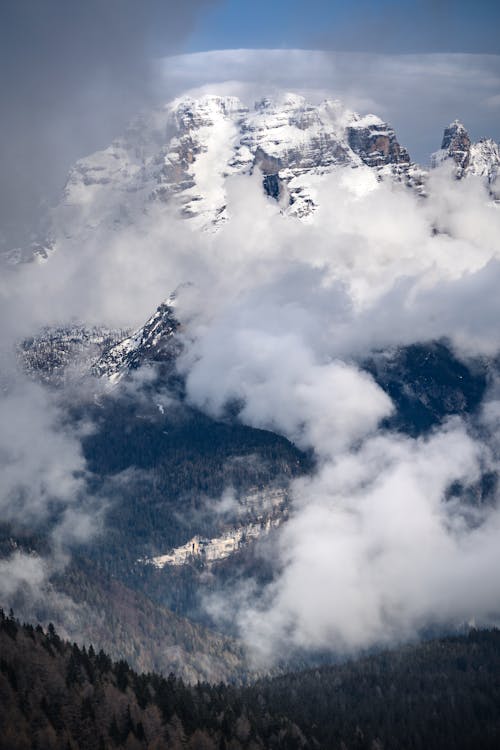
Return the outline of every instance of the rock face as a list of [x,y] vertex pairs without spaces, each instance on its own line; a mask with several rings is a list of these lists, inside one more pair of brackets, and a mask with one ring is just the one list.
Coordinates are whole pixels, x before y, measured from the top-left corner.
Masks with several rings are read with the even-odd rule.
[[363,117],[354,116],[353,120],[347,129],[348,141],[351,148],[362,160],[366,164],[371,167],[379,167],[391,164],[410,166],[410,158],[407,150],[398,143],[394,130],[379,118],[373,115]]
[[491,139],[481,139],[480,141],[471,145],[469,164],[466,171],[466,174],[482,177],[485,181],[488,187],[490,194],[495,201],[500,201],[500,146]]
[[285,516],[278,516],[228,530],[220,537],[208,539],[199,536],[195,536],[183,545],[166,554],[153,557],[143,561],[161,569],[167,566],[178,566],[187,565],[197,561],[202,564],[209,564],[226,559],[243,548],[269,534],[274,528],[278,528],[285,519]]
[[239,495],[232,498],[232,511],[226,518],[222,534],[215,537],[194,536],[185,543],[172,549],[167,553],[139,560],[140,563],[151,564],[158,568],[169,566],[180,566],[197,562],[202,565],[214,563],[227,558],[270,533],[281,525],[288,517],[289,497],[287,489],[283,487],[274,487],[270,485],[263,488],[255,487]]

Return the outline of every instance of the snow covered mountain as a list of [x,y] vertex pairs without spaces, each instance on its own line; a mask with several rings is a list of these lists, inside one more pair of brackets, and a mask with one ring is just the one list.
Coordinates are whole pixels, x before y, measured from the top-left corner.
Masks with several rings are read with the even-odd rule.
[[[101,253],[112,232],[140,224],[146,231],[153,230],[161,214],[171,210],[184,217],[194,230],[213,230],[231,219],[226,199],[227,181],[231,176],[261,170],[263,191],[280,203],[282,212],[292,220],[314,221],[316,205],[315,181],[335,169],[347,169],[360,178],[376,175],[378,180],[396,180],[425,195],[428,172],[411,162],[408,152],[399,142],[393,129],[375,115],[360,116],[344,107],[338,100],[326,100],[318,105],[309,104],[303,97],[291,93],[258,101],[251,110],[234,96],[205,95],[199,98],[184,96],[134,121],[125,134],[105,149],[77,162],[70,173],[61,203],[53,210],[53,241],[49,249],[35,251],[44,257],[68,241],[76,248],[90,238]],[[27,370],[43,371],[47,380],[58,380],[68,372],[68,364],[114,381],[145,363],[161,363],[163,370],[171,369],[180,349],[174,297],[161,304],[145,325],[134,333],[81,326],[65,326],[42,333],[22,346]],[[475,177],[485,181],[493,199],[500,201],[500,146],[489,138],[473,143],[463,124],[456,120],[445,128],[440,150],[432,154],[432,168],[450,161],[456,179]]]
[[[308,221],[312,220],[317,204],[315,185],[322,175],[343,166],[358,170],[360,181],[368,166],[380,179],[394,179],[425,194],[426,171],[412,162],[407,150],[400,144],[392,127],[375,115],[360,116],[336,100],[326,100],[314,106],[297,94],[287,93],[258,101],[250,108],[234,96],[205,95],[200,97],[183,96],[148,114],[136,118],[124,134],[105,149],[79,160],[70,171],[61,202],[52,212],[50,239],[28,252],[43,258],[69,241],[78,244],[92,239],[102,245],[108,241],[109,234],[144,220],[152,226],[169,210],[187,219],[192,229],[213,231],[231,218],[227,203],[227,181],[231,176],[261,170],[263,190],[279,202],[284,214]],[[494,199],[500,198],[500,153],[498,144],[488,138],[473,144],[463,125],[456,120],[445,129],[441,149],[432,156],[433,167],[450,158],[455,164],[456,177],[475,175],[486,179]],[[20,260],[10,254],[10,262]]]
[[103,224],[112,227],[134,222],[137,215],[152,212],[159,205],[168,203],[197,228],[211,228],[228,219],[226,203],[226,179],[232,175],[251,172],[258,167],[263,174],[263,186],[268,194],[279,200],[287,214],[304,218],[314,213],[315,205],[310,188],[315,176],[340,166],[360,167],[364,165],[405,179],[412,172],[408,151],[399,144],[392,128],[374,115],[360,116],[344,107],[339,101],[327,100],[317,106],[309,105],[302,96],[286,94],[274,99],[264,98],[249,109],[236,97],[208,95],[200,98],[182,97],[146,117],[138,118],[124,135],[104,150],[79,161],[70,172],[62,201],[53,214],[54,232],[60,238],[86,234]]
[[[46,241],[34,245],[23,254],[18,250],[3,255],[10,264],[34,256],[44,259],[69,242],[77,246],[90,240],[102,247],[109,242],[110,234],[140,222],[153,229],[168,210],[187,219],[191,229],[214,231],[231,217],[227,202],[227,180],[232,176],[261,170],[263,191],[279,202],[284,214],[307,221],[312,221],[318,202],[316,185],[321,176],[341,167],[356,169],[361,184],[368,168],[381,180],[396,180],[424,194],[428,172],[411,161],[408,151],[400,144],[392,127],[374,114],[360,115],[348,109],[339,100],[326,100],[314,106],[297,94],[288,93],[258,100],[251,109],[235,96],[206,95],[199,97],[186,95],[134,120],[123,136],[118,138],[107,148],[79,160],[70,171],[61,201],[52,211]],[[487,138],[473,144],[463,124],[456,120],[445,129],[441,149],[431,156],[431,166],[435,167],[447,160],[454,162],[456,178],[478,176],[487,181],[493,199],[500,199],[500,150],[498,144]]]

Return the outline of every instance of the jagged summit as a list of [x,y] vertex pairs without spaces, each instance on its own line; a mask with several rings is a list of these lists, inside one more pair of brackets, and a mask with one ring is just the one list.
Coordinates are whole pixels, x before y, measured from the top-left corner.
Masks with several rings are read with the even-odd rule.
[[455,119],[445,128],[443,137],[442,146],[440,146],[444,149],[449,148],[452,141],[457,135],[461,134],[465,134],[466,137],[469,137],[466,129],[462,122],[458,119]]
[[441,150],[447,152],[447,155],[453,159],[461,172],[460,176],[469,164],[470,158],[470,153],[471,141],[468,133],[464,126],[459,120],[455,120],[444,130],[443,141],[442,140]]
[[445,128],[442,142],[441,149],[432,155],[432,164],[435,168],[444,161],[451,159],[455,166],[455,176],[459,179],[469,176],[475,176],[485,178],[492,196],[496,199],[500,198],[500,185],[498,185],[498,178],[500,174],[500,146],[491,139],[483,138],[476,143],[472,142],[468,133],[462,122],[456,119]]

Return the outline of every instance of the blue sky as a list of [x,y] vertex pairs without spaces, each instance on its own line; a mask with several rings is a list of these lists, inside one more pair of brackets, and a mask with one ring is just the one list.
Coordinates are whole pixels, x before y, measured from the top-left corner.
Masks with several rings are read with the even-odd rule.
[[233,48],[319,48],[340,50],[390,52],[459,52],[500,53],[500,0],[362,0],[351,2],[340,0],[255,0],[251,2],[239,0],[225,0],[200,10],[195,29],[188,40],[186,51],[198,51]]

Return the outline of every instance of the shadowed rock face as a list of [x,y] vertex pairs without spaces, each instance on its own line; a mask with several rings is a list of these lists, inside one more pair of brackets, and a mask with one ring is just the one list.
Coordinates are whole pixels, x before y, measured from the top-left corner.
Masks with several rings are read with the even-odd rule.
[[410,158],[407,150],[398,143],[395,133],[385,122],[364,127],[348,127],[348,134],[349,146],[361,159],[364,163],[371,167],[377,167],[392,164],[410,164]]

